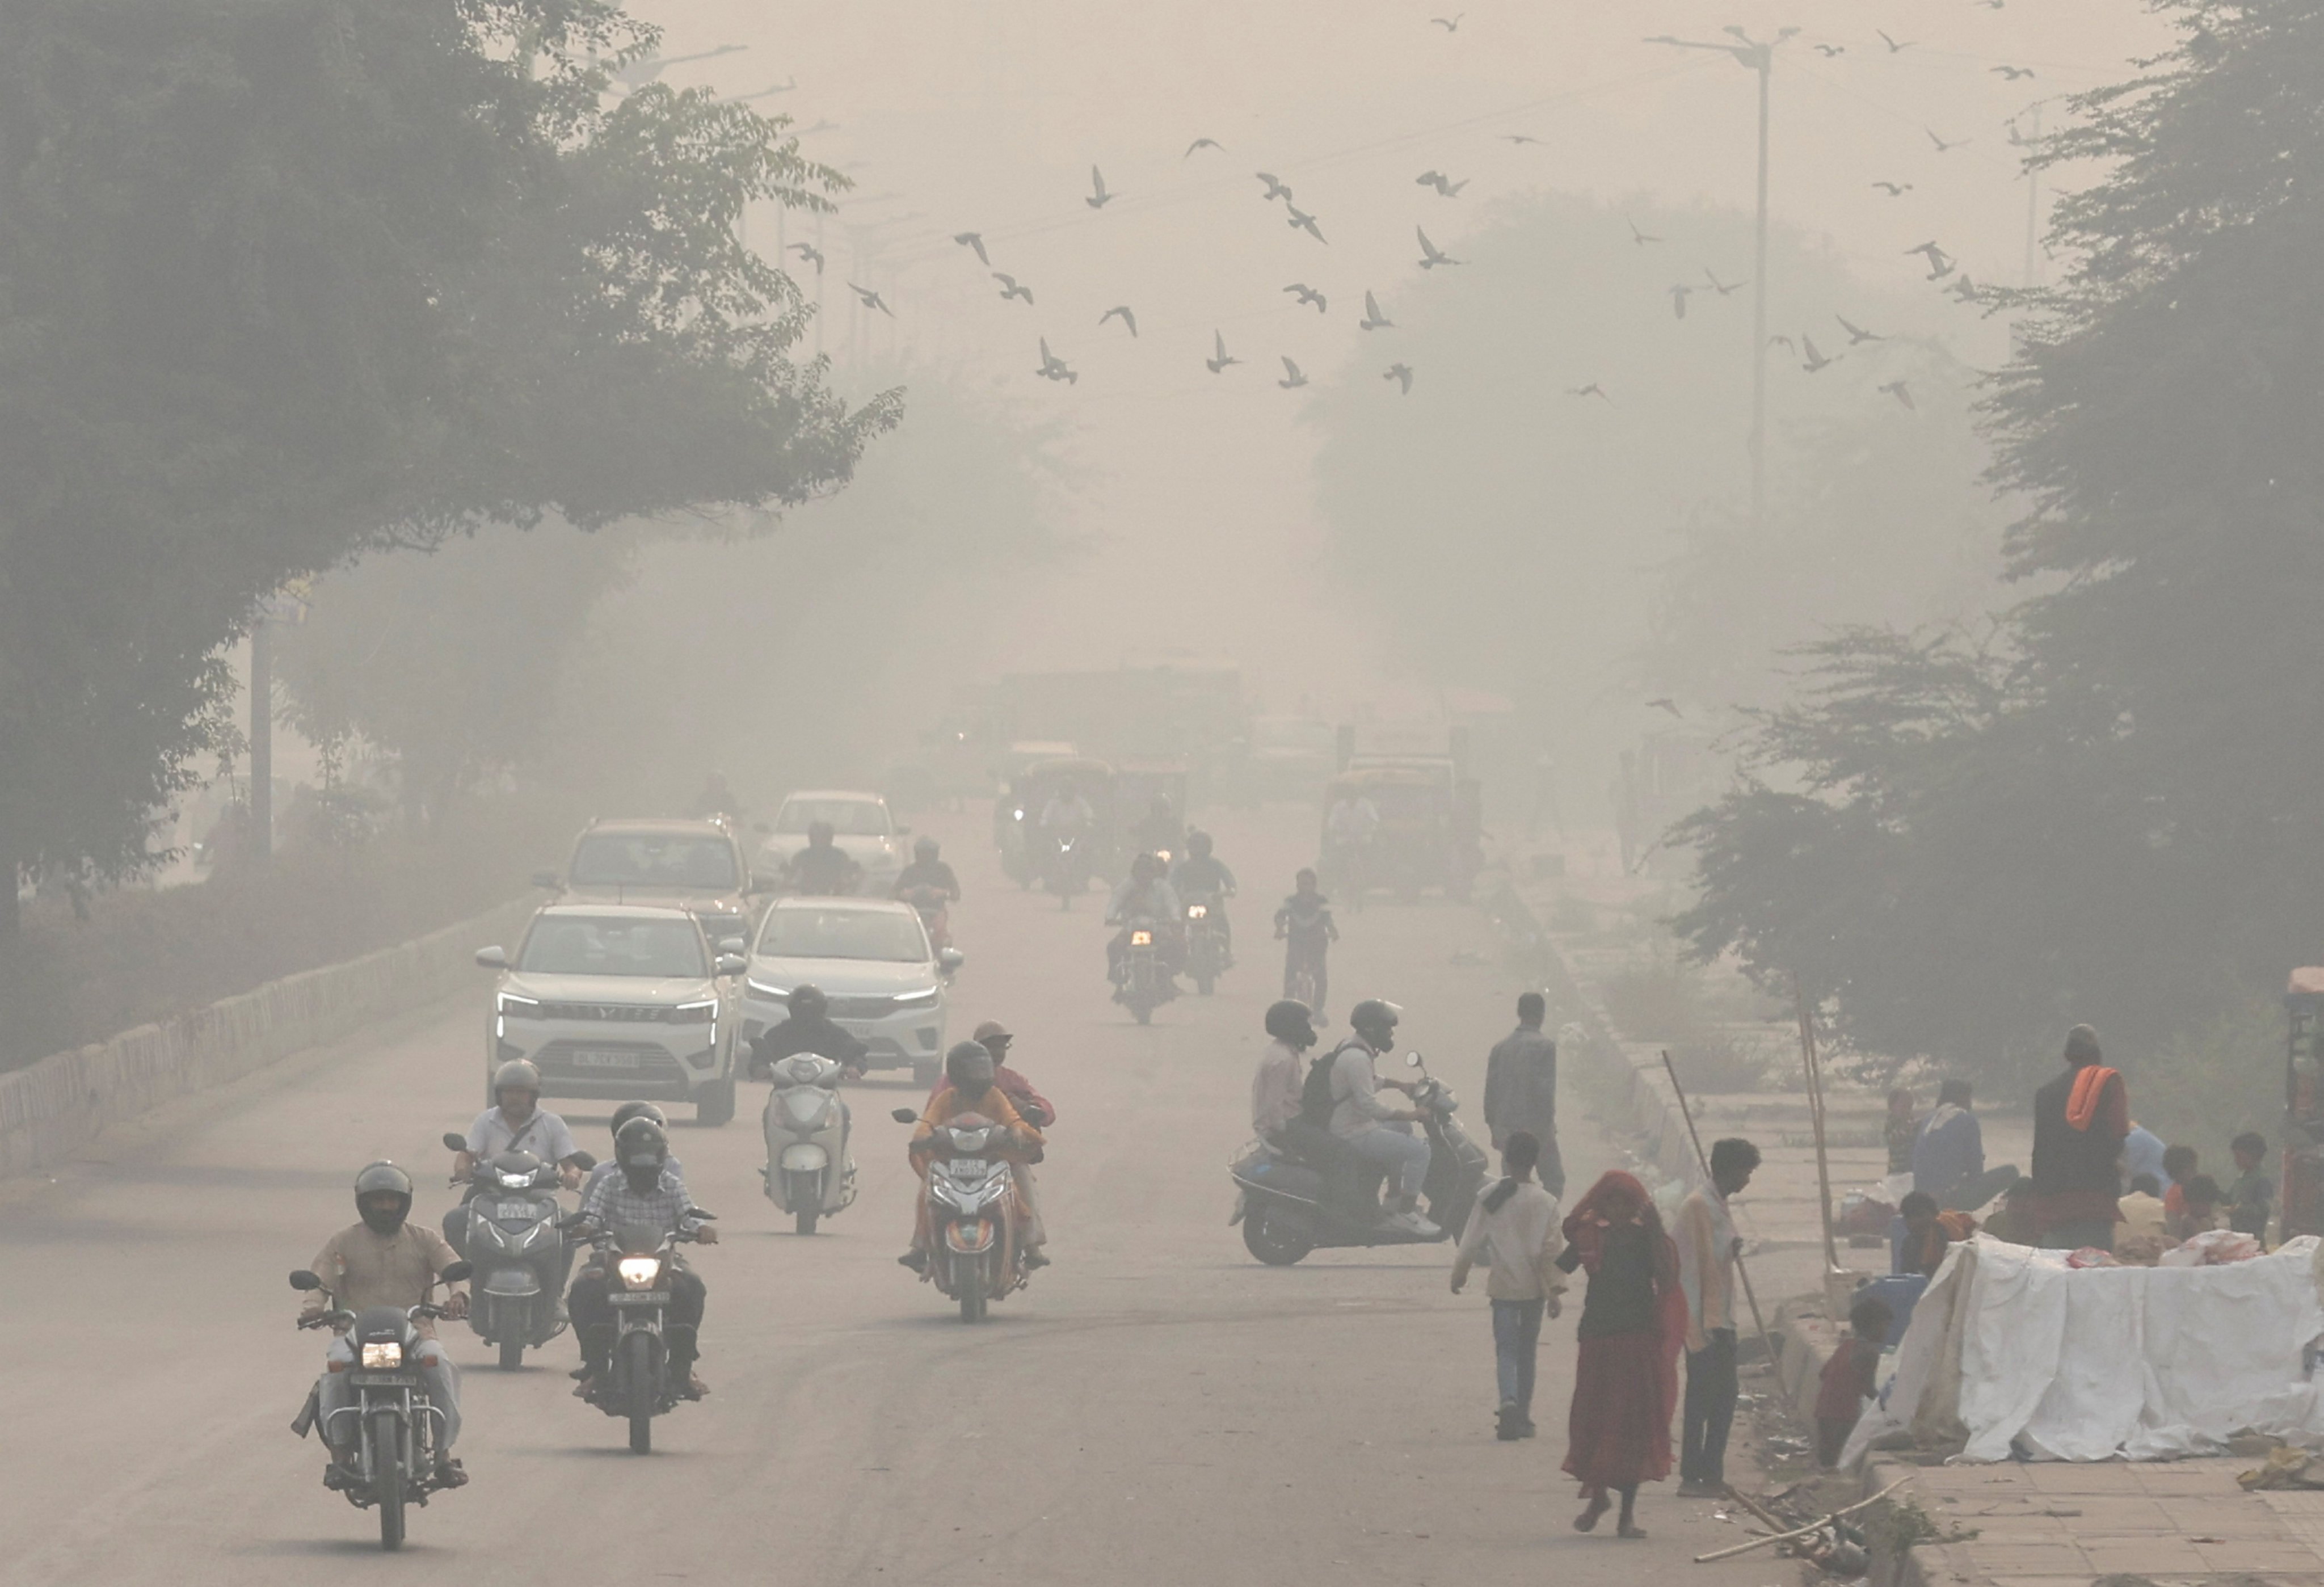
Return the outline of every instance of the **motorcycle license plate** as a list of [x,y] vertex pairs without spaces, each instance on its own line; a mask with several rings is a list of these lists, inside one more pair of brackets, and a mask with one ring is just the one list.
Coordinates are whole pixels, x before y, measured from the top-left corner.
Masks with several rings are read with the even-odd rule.
[[415,1374],[355,1371],[348,1373],[348,1380],[352,1386],[358,1388],[378,1388],[415,1389],[420,1386],[420,1379]]
[[665,1306],[670,1301],[670,1292],[655,1291],[651,1292],[617,1292],[609,1294],[607,1299],[613,1306]]
[[640,1066],[640,1056],[632,1052],[604,1050],[575,1050],[568,1055],[570,1063],[576,1068],[606,1068],[634,1069]]
[[983,1173],[989,1167],[987,1159],[958,1158],[949,1158],[949,1167],[956,1173]]
[[538,1205],[530,1202],[518,1201],[497,1203],[494,1217],[499,1220],[517,1220],[530,1222],[539,1216]]

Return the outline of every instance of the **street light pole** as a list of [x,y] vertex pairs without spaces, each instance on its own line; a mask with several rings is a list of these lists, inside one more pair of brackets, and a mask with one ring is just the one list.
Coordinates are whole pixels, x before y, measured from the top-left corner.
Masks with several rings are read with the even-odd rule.
[[1681,39],[1665,34],[1644,41],[1679,48],[1716,51],[1727,54],[1758,77],[1757,159],[1754,285],[1753,408],[1748,446],[1751,467],[1751,520],[1755,529],[1764,527],[1767,322],[1771,81],[1775,49],[1799,32],[1798,28],[1784,27],[1770,42],[1756,42],[1739,27],[1730,26],[1724,30],[1739,42],[1732,44]]

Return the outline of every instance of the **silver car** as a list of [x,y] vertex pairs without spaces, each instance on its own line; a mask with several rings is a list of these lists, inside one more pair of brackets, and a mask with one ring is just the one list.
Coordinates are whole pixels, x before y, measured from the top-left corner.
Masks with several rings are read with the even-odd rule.
[[831,1020],[866,1044],[871,1068],[910,1068],[916,1080],[932,1084],[944,1060],[948,1008],[947,977],[964,960],[955,949],[935,953],[917,911],[902,902],[864,898],[788,898],[776,900],[763,917],[749,956],[742,1029],[746,1042],[788,1020],[788,996],[798,984],[812,983],[827,994]]
[[693,1102],[699,1122],[716,1126],[731,1120],[736,1103],[736,1041],[742,1025],[739,983],[743,958],[708,941],[696,915],[678,908],[597,904],[554,904],[538,910],[515,956],[494,946],[477,952],[477,964],[501,972],[485,1020],[485,1090],[490,1102],[490,1074],[500,1063],[523,1057],[539,1067],[547,1096]]
[[907,862],[908,827],[896,825],[883,798],[875,792],[844,790],[800,790],[788,795],[753,862],[754,876],[763,884],[773,885],[789,863],[807,844],[810,826],[816,822],[829,822],[834,829],[834,844],[862,866],[863,876],[857,891],[864,897],[888,898]]

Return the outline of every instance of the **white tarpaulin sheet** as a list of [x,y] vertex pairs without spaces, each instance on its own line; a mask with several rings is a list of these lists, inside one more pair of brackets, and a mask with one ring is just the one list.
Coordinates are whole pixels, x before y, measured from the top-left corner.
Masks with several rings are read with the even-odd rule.
[[1868,1408],[1847,1448],[1850,1462],[1885,1435],[1908,1430],[1967,1435],[1961,1459],[1986,1462],[2011,1458],[2013,1443],[2036,1460],[2162,1459],[2218,1452],[2229,1436],[2248,1429],[2312,1447],[2324,1446],[2324,1399],[2303,1371],[2303,1347],[2324,1333],[2314,1269],[2319,1241],[2305,1236],[2263,1258],[2216,1267],[2068,1269],[2063,1251],[2034,1250],[1979,1235],[1952,1250],[1917,1306],[1898,1352],[1885,1406]]

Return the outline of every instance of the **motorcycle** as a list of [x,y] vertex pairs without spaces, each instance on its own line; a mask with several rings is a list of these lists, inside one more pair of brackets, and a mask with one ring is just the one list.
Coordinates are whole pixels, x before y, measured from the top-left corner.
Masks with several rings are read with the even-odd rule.
[[793,1214],[798,1235],[814,1235],[820,1217],[845,1209],[854,1200],[857,1189],[856,1169],[849,1152],[850,1113],[836,1090],[842,1066],[817,1054],[800,1053],[780,1060],[772,1068],[773,1085],[761,1119],[768,1159],[761,1172],[766,1196],[780,1210]]
[[[539,1349],[567,1327],[558,1305],[565,1268],[558,1167],[525,1151],[512,1151],[473,1166],[470,1182],[480,1189],[467,1203],[468,1223],[463,1247],[472,1259],[485,1263],[484,1276],[472,1296],[470,1322],[478,1337],[496,1348],[501,1370],[520,1368],[526,1348]],[[458,1133],[445,1132],[441,1140],[449,1150],[465,1150],[466,1142]],[[594,1157],[583,1152],[575,1159],[585,1173],[595,1166]]]
[[1088,853],[1089,838],[1084,834],[1051,837],[1045,866],[1046,884],[1060,900],[1061,909],[1070,909],[1072,899],[1086,890],[1090,875]]
[[[942,889],[932,885],[921,885],[911,889],[902,896],[919,914],[934,952],[940,961],[944,953],[954,946],[949,932],[948,909],[949,900]],[[948,981],[952,972],[946,970],[943,973]]]
[[1231,1224],[1240,1224],[1250,1254],[1268,1265],[1294,1265],[1315,1249],[1436,1242],[1459,1237],[1486,1176],[1489,1158],[1453,1117],[1459,1102],[1451,1088],[1426,1073],[1422,1055],[1415,1051],[1405,1061],[1421,1075],[1411,1099],[1433,1150],[1423,1191],[1436,1234],[1422,1235],[1382,1224],[1380,1171],[1352,1161],[1323,1132],[1295,1124],[1291,1133],[1305,1140],[1308,1149],[1260,1143],[1231,1165],[1231,1177],[1239,1189]]
[[1187,938],[1187,973],[1194,978],[1199,995],[1212,996],[1217,979],[1226,967],[1227,937],[1221,923],[1222,900],[1216,894],[1193,897],[1185,906]]
[[[355,1418],[353,1472],[336,1465],[327,1481],[358,1508],[378,1508],[382,1549],[395,1550],[404,1542],[406,1503],[426,1504],[428,1495],[444,1485],[438,1481],[437,1441],[445,1413],[431,1404],[413,1359],[422,1341],[416,1320],[446,1316],[443,1307],[425,1303],[412,1307],[373,1306],[357,1313],[334,1307],[299,1322],[300,1329],[347,1329],[355,1362],[346,1375],[353,1403],[335,1409],[331,1416]],[[300,1269],[288,1276],[293,1290],[329,1292],[318,1274]],[[321,1410],[318,1388],[291,1427],[303,1438]],[[439,1275],[448,1284],[469,1278],[473,1265],[459,1260]],[[331,1442],[327,1425],[321,1432],[327,1445]]]
[[577,1213],[565,1221],[567,1227],[581,1229],[610,1277],[607,1297],[614,1315],[615,1334],[608,1373],[588,1398],[609,1416],[627,1419],[629,1447],[633,1453],[650,1453],[652,1418],[675,1407],[683,1387],[669,1370],[665,1320],[671,1300],[670,1275],[678,1243],[693,1241],[700,1223],[716,1221],[714,1214],[698,1207],[688,1209],[681,1227],[667,1230],[638,1224],[601,1231],[586,1224]]
[[1130,1008],[1139,1025],[1149,1024],[1153,1010],[1179,995],[1174,975],[1162,960],[1157,940],[1159,923],[1148,917],[1133,917],[1124,927],[1127,941],[1114,999]]
[[[963,1323],[982,1322],[990,1304],[1027,1285],[1029,1272],[1020,1246],[1012,1166],[996,1154],[1005,1143],[1006,1129],[978,1113],[965,1113],[934,1128],[924,1194],[928,1210],[930,1259],[921,1278],[957,1303]],[[917,1124],[921,1115],[911,1108],[898,1108],[890,1115],[898,1123]]]

